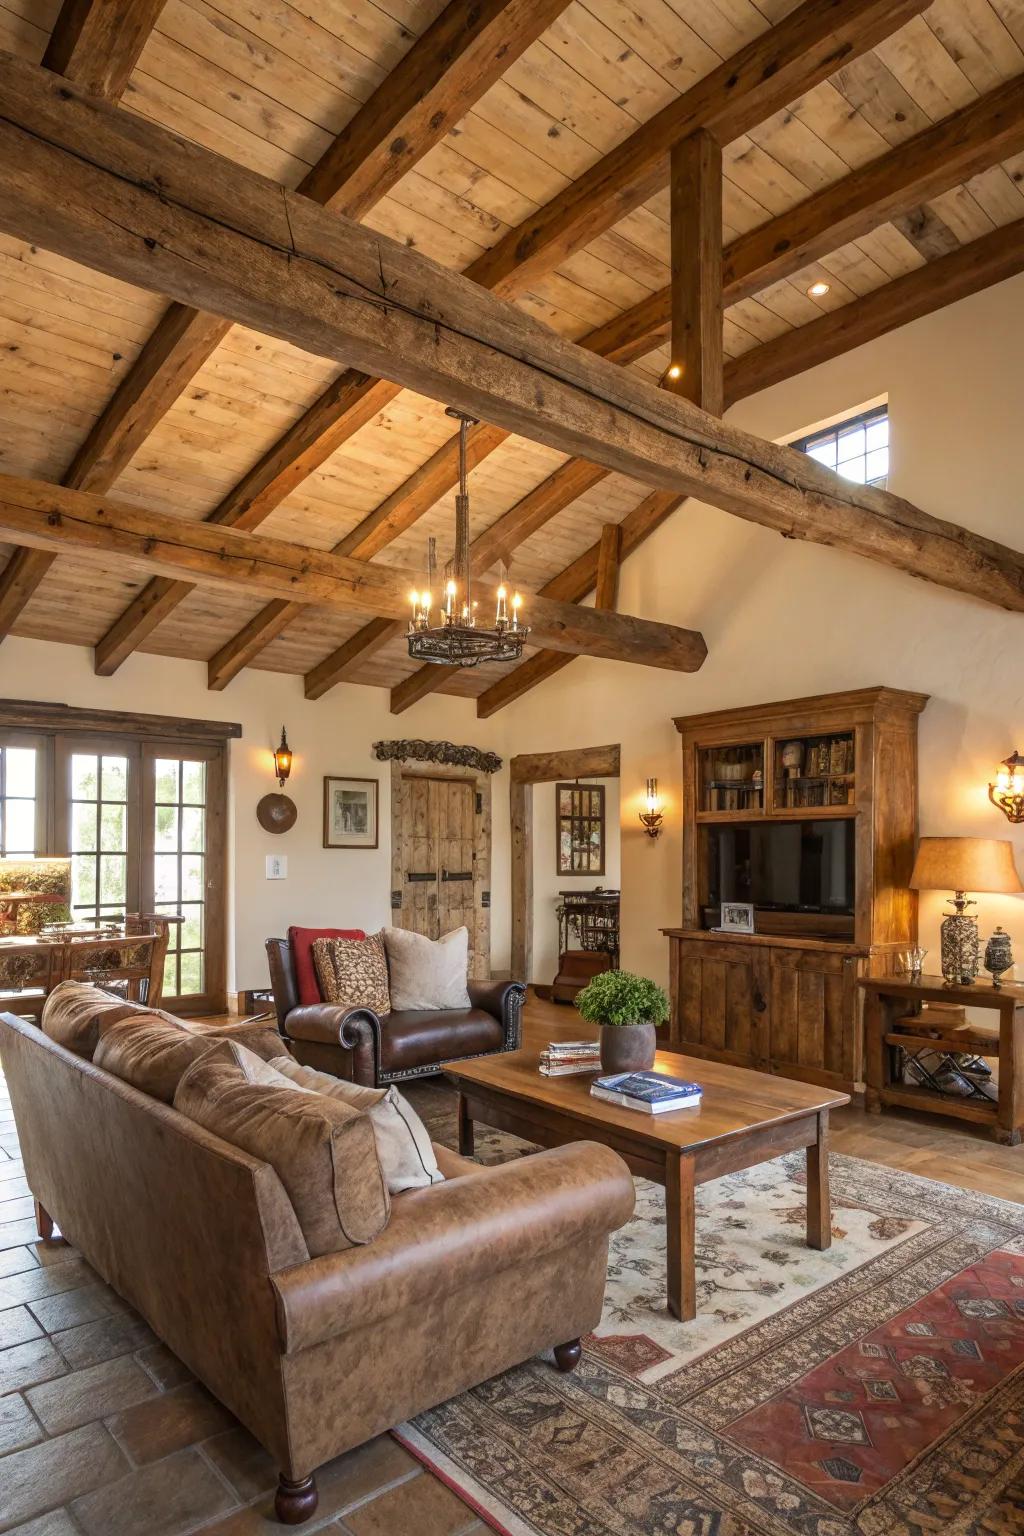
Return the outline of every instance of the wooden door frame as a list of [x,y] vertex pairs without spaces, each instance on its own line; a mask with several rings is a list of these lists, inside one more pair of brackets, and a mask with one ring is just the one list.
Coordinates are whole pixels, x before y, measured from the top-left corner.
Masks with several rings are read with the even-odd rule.
[[391,907],[393,912],[401,910],[404,873],[402,826],[402,782],[406,779],[429,779],[468,782],[473,785],[481,808],[475,818],[474,859],[474,921],[473,948],[477,979],[490,979],[491,934],[490,913],[492,821],[491,773],[476,768],[426,762],[415,762],[392,759],[390,763],[391,841]]
[[533,786],[538,783],[580,778],[619,778],[621,750],[617,744],[547,753],[517,755],[510,759],[510,844],[511,973],[512,979],[528,981],[532,960],[533,900]]

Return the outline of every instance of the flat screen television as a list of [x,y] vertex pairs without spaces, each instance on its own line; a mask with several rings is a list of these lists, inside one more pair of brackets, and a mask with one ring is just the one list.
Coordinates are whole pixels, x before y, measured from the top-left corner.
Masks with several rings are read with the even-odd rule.
[[715,926],[721,902],[751,903],[766,920],[757,925],[771,932],[770,914],[787,914],[807,919],[799,925],[811,931],[817,918],[825,929],[852,928],[855,898],[855,821],[851,819],[707,826],[707,891],[709,907],[704,911],[708,926]]

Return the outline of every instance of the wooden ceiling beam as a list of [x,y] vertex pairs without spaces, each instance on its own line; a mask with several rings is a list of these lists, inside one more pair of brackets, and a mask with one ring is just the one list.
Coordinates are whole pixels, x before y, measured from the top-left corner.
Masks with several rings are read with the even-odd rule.
[[397,621],[378,617],[371,620],[304,676],[304,692],[307,699],[314,700],[322,697],[384,646],[405,632],[407,625],[405,621]]
[[717,417],[723,414],[722,152],[720,143],[707,130],[701,130],[674,146],[671,153],[671,359],[665,382],[667,388]]
[[723,144],[741,136],[890,35],[926,8],[926,0],[844,0],[805,0],[780,23],[760,35],[677,98],[538,211],[509,232],[470,267],[466,275],[504,297],[521,291],[662,189],[668,178],[668,159],[673,145],[700,129],[709,129]]
[[996,230],[891,282],[874,291],[728,361],[724,385],[728,405],[885,335],[893,330],[1024,271],[1024,219]]
[[146,42],[165,4],[165,0],[64,0],[42,60],[43,66],[90,92],[112,101],[120,99]]
[[[665,179],[667,149],[675,137],[706,122],[728,137],[735,137],[894,30],[923,7],[927,0],[893,0],[887,8],[877,0],[845,0],[842,23],[836,27],[835,0],[806,0],[795,14],[733,56],[588,172],[592,206],[575,231],[558,233],[557,198],[537,218],[543,220],[551,212],[551,239],[526,241],[522,271],[515,270],[519,248],[511,233],[495,250],[494,279],[490,274],[491,253],[485,253],[467,275],[507,295],[520,291],[596,234],[609,227],[649,194],[637,194],[636,178],[654,175],[654,191]],[[400,390],[355,372],[343,375],[261,460],[212,516],[233,524],[240,503],[248,508],[244,526],[253,527]],[[406,87],[423,73],[409,64],[408,79],[395,80],[394,101],[390,100],[390,79],[341,136],[336,157],[331,149],[298,190],[352,217],[366,210],[357,196],[351,205],[330,199],[342,168],[350,163],[357,145],[372,137],[413,95]],[[491,18],[495,28],[517,7],[529,10],[528,29],[537,25],[541,10],[556,11],[550,0],[511,0],[500,17]],[[138,634],[140,643],[155,626],[156,605],[140,604]],[[466,8],[453,4],[449,21],[444,36],[462,36]],[[100,643],[96,671],[108,673],[114,669],[115,647]],[[522,48],[504,51],[505,69]],[[399,151],[403,171],[409,168],[404,149]],[[368,196],[374,185],[370,175],[363,184]],[[476,84],[482,88],[491,81],[481,77]],[[513,254],[512,267],[506,270],[509,251]],[[385,157],[395,148],[389,139]]]
[[[349,218],[361,218],[427,152],[563,10],[569,0],[484,0],[471,7],[453,0],[335,139],[300,185],[302,195]],[[232,323],[182,304],[172,304],[84,443],[63,483],[100,492],[109,488],[229,331]],[[340,377],[242,480],[213,514],[215,520],[252,528],[343,443],[400,392],[398,386],[348,372]],[[124,613],[97,649],[96,671],[109,676],[176,606],[168,593],[150,594]],[[90,10],[98,14],[158,12],[165,0],[69,0],[65,11]],[[32,565],[40,580],[51,562],[40,556]],[[22,580],[23,604],[34,589]],[[188,595],[187,584],[181,584],[178,603]]]
[[[57,553],[72,551],[101,562],[128,559],[161,576],[185,575],[198,584],[271,597],[296,596],[300,602],[348,613],[355,609],[395,620],[404,619],[415,572],[353,560],[282,540],[136,507],[117,500],[17,477],[0,477],[0,537]],[[553,648],[674,670],[697,670],[707,655],[703,638],[698,632],[616,613],[602,613],[538,596],[531,599],[531,624],[541,642]],[[495,587],[485,585],[479,594],[484,607],[495,602]]]
[[407,248],[341,218],[139,117],[118,113],[10,56],[2,64],[4,91],[0,127],[0,227],[114,276],[171,294],[376,375],[386,369],[396,381],[504,427],[668,491],[695,496],[785,534],[833,544],[1001,606],[1019,609],[1024,601],[1020,554],[923,512],[889,493],[843,481],[798,452],[740,432],[561,338],[522,312]]

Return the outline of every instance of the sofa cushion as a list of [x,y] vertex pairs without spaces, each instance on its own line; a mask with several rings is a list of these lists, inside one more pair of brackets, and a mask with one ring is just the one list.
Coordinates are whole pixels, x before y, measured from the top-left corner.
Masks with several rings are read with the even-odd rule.
[[293,961],[299,1001],[301,1005],[313,1005],[323,1000],[313,960],[312,947],[315,940],[321,938],[339,938],[362,939],[366,933],[360,929],[307,928],[292,926],[287,930]]
[[424,1187],[443,1180],[427,1130],[413,1108],[393,1085],[383,1089],[372,1089],[305,1066],[289,1057],[280,1057],[269,1064],[293,1083],[368,1112],[373,1125],[379,1158],[390,1193],[394,1195],[410,1189]]
[[504,1042],[503,1026],[491,1014],[480,1009],[471,1008],[464,1011],[426,1012],[391,1012],[380,1032],[380,1071],[385,1074],[425,1068],[449,1060],[455,1060],[500,1050]]
[[273,1166],[290,1198],[311,1256],[315,1257],[369,1242],[385,1228],[390,1214],[390,1198],[380,1166],[372,1124],[366,1112],[300,1088],[275,1072],[232,1040],[221,1042],[186,1069],[174,1097],[174,1108],[215,1135]]
[[388,1013],[391,1009],[387,963],[382,935],[378,933],[359,940],[321,938],[313,943],[314,962],[324,999],[330,1003],[349,1008],[366,1007],[379,1015]]
[[41,1026],[46,1035],[75,1054],[88,1060],[92,1060],[97,1044],[101,1026],[142,1015],[148,1018],[159,1017],[156,1012],[113,995],[90,983],[67,981],[58,984],[48,995],[43,1008]]
[[172,1104],[181,1076],[192,1063],[218,1045],[216,1037],[194,1033],[158,1017],[142,1018],[130,1016],[113,1022],[104,1021],[93,1059],[95,1065],[164,1103]]
[[384,935],[390,984],[391,1008],[396,1011],[467,1009],[471,1005],[467,988],[469,931],[463,926],[435,941],[413,931],[396,928],[385,928]]

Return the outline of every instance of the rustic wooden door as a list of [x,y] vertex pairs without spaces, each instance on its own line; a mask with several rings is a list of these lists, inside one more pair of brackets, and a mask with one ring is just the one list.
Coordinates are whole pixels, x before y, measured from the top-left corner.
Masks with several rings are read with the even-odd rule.
[[470,975],[473,971],[475,934],[476,793],[472,781],[439,779],[409,774],[402,779],[401,847],[401,906],[396,918],[398,925],[434,939],[465,924],[470,934]]
[[747,1067],[760,1067],[766,1064],[768,1029],[769,987],[768,951],[758,946],[680,940],[678,956],[677,1008],[673,1023],[673,1048]]

